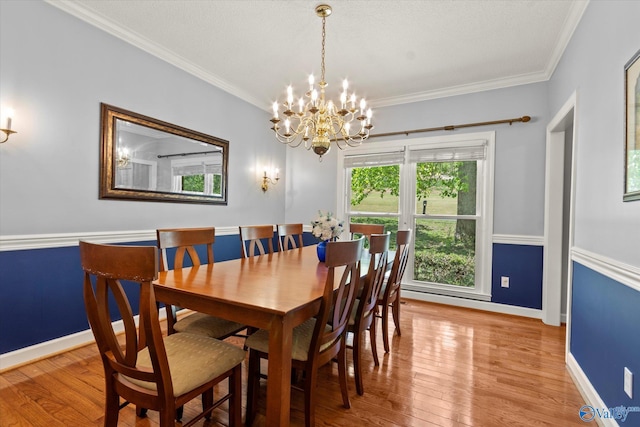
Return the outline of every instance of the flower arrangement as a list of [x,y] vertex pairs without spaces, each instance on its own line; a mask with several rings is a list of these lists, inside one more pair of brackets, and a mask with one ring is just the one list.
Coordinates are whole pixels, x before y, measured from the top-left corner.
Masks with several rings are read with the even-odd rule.
[[325,212],[319,211],[317,218],[311,221],[312,229],[312,233],[315,237],[324,241],[333,240],[340,236],[343,231],[343,221],[336,219],[331,212]]

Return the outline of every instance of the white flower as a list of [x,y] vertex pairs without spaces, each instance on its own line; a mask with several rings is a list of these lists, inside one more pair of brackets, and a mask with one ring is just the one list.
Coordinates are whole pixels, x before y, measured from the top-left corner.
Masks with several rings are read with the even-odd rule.
[[318,238],[325,241],[334,239],[340,236],[343,231],[343,222],[333,217],[331,212],[324,213],[320,210],[318,216],[315,220],[311,221],[313,235]]

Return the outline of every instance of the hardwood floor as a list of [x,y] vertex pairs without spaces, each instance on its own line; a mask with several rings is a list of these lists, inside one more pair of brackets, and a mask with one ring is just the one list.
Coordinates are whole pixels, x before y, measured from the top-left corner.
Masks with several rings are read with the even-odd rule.
[[[425,426],[429,427],[470,426],[584,426],[577,413],[584,402],[566,370],[564,360],[565,327],[548,327],[538,320],[409,300],[402,304],[402,337],[393,336],[391,353],[384,355],[381,334],[377,340],[382,364],[374,368],[368,341],[364,353],[364,396],[357,396],[352,377],[350,383],[351,410],[342,407],[335,364],[321,369],[318,388],[319,402],[316,418],[318,426]],[[0,374],[0,426],[101,426],[103,414],[103,371],[96,347],[89,345]],[[146,419],[136,418],[134,408],[128,405],[120,414],[120,426],[151,427],[159,425],[157,414],[151,411]],[[294,391],[292,397],[291,425],[304,425],[302,393]],[[227,412],[217,409],[211,422],[201,421],[198,426],[227,425]],[[200,403],[198,399],[185,407],[185,421],[192,416]],[[265,417],[259,417],[253,425],[262,425]],[[264,383],[260,400],[264,406]]]

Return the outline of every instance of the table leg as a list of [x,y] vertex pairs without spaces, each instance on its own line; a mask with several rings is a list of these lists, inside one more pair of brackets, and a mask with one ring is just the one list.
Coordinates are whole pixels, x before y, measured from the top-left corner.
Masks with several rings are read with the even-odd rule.
[[289,427],[290,418],[291,363],[292,339],[292,328],[290,319],[286,317],[274,320],[269,331],[269,350],[268,373],[267,398],[266,421],[267,427]]

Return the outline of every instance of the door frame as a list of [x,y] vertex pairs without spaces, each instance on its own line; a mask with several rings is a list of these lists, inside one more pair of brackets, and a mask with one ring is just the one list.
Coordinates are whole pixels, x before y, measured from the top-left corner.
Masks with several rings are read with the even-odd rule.
[[[562,269],[567,267],[567,323],[569,327],[570,315],[572,271],[570,255],[574,240],[574,214],[577,147],[577,93],[574,92],[547,125],[546,138],[545,184],[544,235],[542,310],[542,319],[545,324],[560,326],[562,321],[561,311],[562,291]],[[565,165],[564,158],[566,139],[566,131],[572,125],[571,154],[572,152],[569,192],[570,201],[569,206],[569,222],[567,265],[562,266],[563,246],[563,209]],[[557,186],[558,182],[562,181],[563,185]]]

